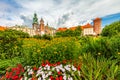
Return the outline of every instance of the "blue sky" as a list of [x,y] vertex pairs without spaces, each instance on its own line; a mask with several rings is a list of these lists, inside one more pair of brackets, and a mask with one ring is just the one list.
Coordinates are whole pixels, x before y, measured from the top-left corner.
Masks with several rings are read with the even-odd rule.
[[120,0],[0,0],[0,6],[1,4],[0,11],[0,25],[7,26],[13,26],[17,24],[20,25],[26,25],[30,27],[32,26],[32,20],[34,12],[36,12],[38,16],[39,20],[40,20],[41,16],[44,20],[46,25],[47,21],[51,27],[52,26],[56,28],[61,27],[69,27],[79,25],[84,25],[87,23],[91,23],[93,19],[97,17],[101,17],[102,19],[102,27],[111,23],[117,20],[120,20]]
[[102,26],[109,25],[109,24],[119,20],[120,22],[120,13],[115,13],[117,14],[113,14],[102,17]]

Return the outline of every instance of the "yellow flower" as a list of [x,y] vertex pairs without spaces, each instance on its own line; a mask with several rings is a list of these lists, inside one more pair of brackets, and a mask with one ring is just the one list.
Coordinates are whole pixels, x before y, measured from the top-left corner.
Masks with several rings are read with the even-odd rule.
[[101,53],[98,53],[98,55],[101,55]]
[[54,53],[55,54],[57,54],[56,50]]

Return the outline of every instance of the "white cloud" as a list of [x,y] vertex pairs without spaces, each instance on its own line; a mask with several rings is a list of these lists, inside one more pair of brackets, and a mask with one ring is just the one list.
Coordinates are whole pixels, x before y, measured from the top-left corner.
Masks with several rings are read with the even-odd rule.
[[[102,17],[110,14],[119,13],[120,11],[120,4],[119,6],[120,0],[13,0],[22,8],[18,9],[17,9],[12,6],[14,4],[6,4],[1,1],[0,2],[1,6],[2,4],[2,8],[0,8],[0,19],[1,17],[0,21],[3,20],[2,24],[6,25],[11,24],[11,25],[18,24],[25,24],[30,26],[31,22],[34,13],[35,11],[38,15],[39,21],[42,16],[47,24],[47,22],[51,25],[49,26],[58,27],[62,27],[66,26],[68,27],[80,24],[85,24],[82,22],[91,22],[91,18],[92,19],[96,17]],[[1,16],[2,15],[3,15],[5,14],[11,18],[13,20],[7,20],[6,17]],[[4,11],[8,9],[13,9],[11,13],[10,14],[6,11]],[[20,17],[23,16],[24,16],[24,19]],[[15,13],[14,11],[15,9]]]

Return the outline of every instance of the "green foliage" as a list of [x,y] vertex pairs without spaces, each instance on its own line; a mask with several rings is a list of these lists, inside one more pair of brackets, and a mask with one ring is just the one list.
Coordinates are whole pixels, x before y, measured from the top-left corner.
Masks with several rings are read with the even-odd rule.
[[14,66],[16,66],[16,64],[23,63],[23,61],[22,63],[23,59],[18,57],[13,57],[15,58],[9,59],[0,60],[0,74],[5,74],[7,68]]
[[51,40],[53,39],[53,37],[49,35],[46,35],[46,34],[42,36],[42,39]]
[[40,39],[41,39],[41,36],[39,35],[34,35],[33,38]]
[[118,22],[115,22],[109,25],[105,26],[105,28],[103,28],[101,35],[104,36],[106,36],[111,37],[116,35],[120,35],[120,21],[116,21]]
[[26,62],[26,64],[33,65],[40,65],[43,60],[47,60],[52,63],[60,62],[64,60],[76,60],[76,61],[78,60],[79,50],[79,43],[75,41],[75,38],[72,38],[72,39],[60,41],[57,43],[55,38],[55,41],[54,39],[50,41],[45,42],[47,43],[45,47],[45,44],[41,45],[41,46],[38,44],[36,44],[30,47],[29,48],[25,47],[23,53],[24,51],[24,56],[23,56]]
[[80,36],[82,31],[81,30],[80,26],[78,26],[76,30],[69,30],[69,29],[65,31],[57,32],[56,35],[58,37],[71,37]]
[[46,35],[40,36],[42,35],[34,35],[33,38],[39,39],[52,40],[54,38],[52,36],[48,35],[44,34]]
[[106,37],[93,37],[95,38],[91,37],[81,37],[79,42],[81,45],[81,54],[84,53],[90,53],[96,58],[99,56],[103,56],[107,58],[118,56],[118,52],[120,52],[119,49],[120,51],[120,46],[119,48],[120,44],[120,42],[119,38],[115,37],[114,37],[110,39]]
[[81,69],[81,75],[82,73],[81,77],[82,79],[87,80],[119,80],[120,78],[119,79],[120,71],[119,73],[118,63],[117,65],[118,61],[117,60],[113,60],[109,59],[111,58],[107,59],[103,57],[101,57],[96,60],[92,55],[88,53],[89,54],[84,54],[82,55],[83,63]]
[[[37,35],[33,37],[35,38],[28,38],[29,36],[20,31],[11,30],[1,31],[0,32],[0,74],[4,73],[6,68],[10,66],[13,66],[18,63],[21,63],[25,65],[34,65],[38,66],[43,62],[41,61],[47,60],[52,63],[60,62],[64,60],[67,60],[72,61],[71,64],[74,63],[81,63],[82,61],[81,74],[81,79],[84,80],[119,80],[120,70],[120,29],[119,22],[115,22],[115,23],[105,27],[102,32],[101,36],[97,37],[87,36],[80,36],[81,32],[80,28],[79,27],[74,31],[68,30],[64,32],[57,32],[56,35],[60,38],[51,38],[53,37],[47,35],[41,36]],[[75,78],[78,76],[74,76]]]
[[11,30],[7,30],[5,31],[1,31],[0,34],[0,59],[6,59],[13,58],[13,57],[21,55],[22,50],[22,46],[20,45],[22,45],[22,41],[17,38],[21,37],[17,35],[19,34],[16,34],[17,31]]

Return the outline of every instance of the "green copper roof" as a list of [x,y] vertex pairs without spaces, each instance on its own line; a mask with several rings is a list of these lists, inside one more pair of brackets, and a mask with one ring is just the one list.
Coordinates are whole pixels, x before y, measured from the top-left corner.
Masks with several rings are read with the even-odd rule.
[[33,24],[38,24],[38,20],[37,15],[38,14],[34,13],[33,22]]

